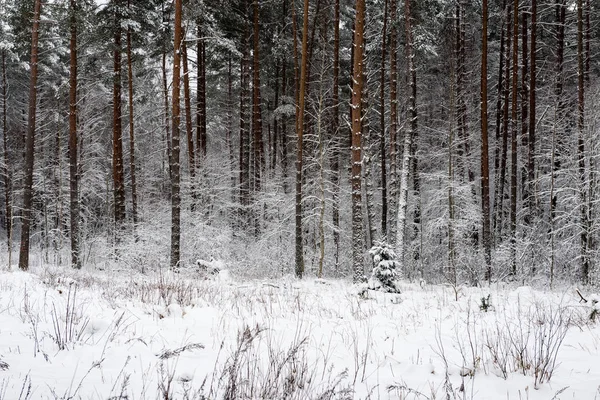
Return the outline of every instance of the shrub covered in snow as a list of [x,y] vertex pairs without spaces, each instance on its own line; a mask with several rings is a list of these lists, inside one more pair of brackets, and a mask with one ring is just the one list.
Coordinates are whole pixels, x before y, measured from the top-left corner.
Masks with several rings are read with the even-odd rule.
[[397,281],[401,278],[400,265],[396,255],[391,246],[384,242],[379,242],[370,249],[369,253],[373,258],[374,266],[368,285],[370,289],[379,290],[387,292],[396,293],[400,291],[397,285]]

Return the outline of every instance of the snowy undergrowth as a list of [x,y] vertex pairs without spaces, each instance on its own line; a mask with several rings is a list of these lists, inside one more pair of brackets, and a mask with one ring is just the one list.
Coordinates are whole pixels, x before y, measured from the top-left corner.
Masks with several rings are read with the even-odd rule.
[[359,296],[360,289],[344,281],[278,279],[267,281],[242,281],[156,271],[151,274],[80,271],[49,267],[28,272],[0,272],[0,366],[0,399],[238,399],[255,398],[278,399],[523,399],[600,398],[598,359],[600,355],[600,325],[589,320],[589,308],[580,304],[573,290],[543,292],[524,287],[460,288],[458,302],[453,287],[400,284],[401,295],[368,291],[366,296]]

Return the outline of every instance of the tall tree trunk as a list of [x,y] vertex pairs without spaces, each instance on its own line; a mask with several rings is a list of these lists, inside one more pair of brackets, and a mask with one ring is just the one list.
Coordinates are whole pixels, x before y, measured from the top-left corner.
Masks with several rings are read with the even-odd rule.
[[380,146],[381,180],[381,198],[382,204],[381,227],[381,236],[380,240],[385,241],[387,237],[387,224],[388,202],[387,179],[387,163],[386,165],[387,156],[385,135],[386,133],[385,110],[385,94],[387,45],[386,41],[387,37],[388,9],[388,4],[389,0],[384,0],[384,16],[382,32],[381,63],[380,90],[380,139]]
[[[113,148],[112,152],[113,182],[114,210],[114,215],[117,243],[120,239],[122,225],[125,219],[125,195],[123,161],[122,128],[121,95],[121,26],[122,17],[120,9],[116,8],[114,18],[114,48],[113,53],[114,57],[113,80]],[[117,8],[121,4],[117,2]]]
[[408,198],[408,185],[413,134],[417,123],[416,96],[416,71],[414,65],[413,43],[411,7],[411,0],[405,0],[406,58],[407,56],[407,75],[409,78],[410,86],[409,90],[410,94],[408,111],[407,115],[408,123],[408,128],[404,133],[404,141],[402,161],[402,168],[400,174],[400,183],[398,205],[397,229],[396,236],[396,253],[401,264],[405,270],[407,270],[404,257],[404,249],[406,245],[406,226]]
[[512,73],[512,85],[511,130],[511,162],[510,221],[511,265],[510,275],[516,275],[516,223],[517,201],[517,141],[518,119],[518,54],[519,0],[514,0],[513,11],[513,43],[512,62],[513,66]]
[[[265,163],[264,148],[262,130],[261,95],[260,90],[260,70],[259,47],[259,9],[258,0],[253,0],[253,77],[252,84],[253,88],[252,105],[252,128],[254,156],[253,177],[253,190],[257,193],[261,191],[261,181],[263,173],[265,169]],[[259,233],[260,217],[260,208],[258,206],[255,224],[255,233]]]
[[231,197],[232,203],[235,203],[236,178],[234,173],[235,167],[235,154],[233,146],[233,119],[234,107],[233,92],[232,57],[231,53],[228,58],[228,87],[227,110],[227,132],[226,139],[229,156],[229,170],[231,177]]
[[397,44],[396,38],[397,34],[397,0],[391,0],[390,7],[390,21],[391,25],[390,30],[390,106],[390,149],[389,190],[388,207],[390,211],[388,222],[388,239],[393,247],[395,243],[396,239],[397,211],[398,197],[397,167],[397,155],[398,111],[397,86],[397,52],[396,48]]
[[[524,156],[523,160],[528,160],[529,144],[529,125],[528,120],[529,108],[529,80],[528,25],[528,16],[530,12],[523,3],[521,14],[521,35],[522,49],[521,72],[521,93],[520,97],[521,105],[521,138]],[[528,180],[528,162],[522,162],[521,173],[523,208],[525,211],[523,220],[526,227],[531,225],[532,210],[531,195],[533,182]]]
[[9,269],[11,268],[12,262],[12,236],[13,232],[12,213],[12,181],[11,170],[9,165],[8,140],[7,117],[7,86],[6,63],[6,50],[2,50],[2,95],[3,115],[2,119],[3,145],[4,166],[3,167],[3,180],[5,191],[6,232],[7,236],[8,260]]
[[193,201],[192,200],[191,210],[195,211],[196,190],[195,185],[196,165],[194,144],[193,135],[193,130],[191,110],[191,95],[187,53],[187,45],[184,38],[182,40],[182,50],[181,54],[182,58],[184,89],[184,101],[185,115],[186,131],[188,155],[188,160],[190,175],[190,179],[191,193]]
[[486,280],[491,281],[491,244],[490,221],[489,175],[488,140],[488,123],[487,90],[488,80],[487,76],[488,70],[487,62],[488,50],[488,0],[482,0],[482,49],[481,72],[481,151],[481,185],[482,207],[483,247],[486,266],[485,276]]
[[[165,121],[165,138],[167,151],[167,155],[169,178],[169,182],[172,178],[172,174],[171,167],[172,166],[171,157],[172,152],[171,149],[170,119],[169,114],[169,97],[168,92],[167,69],[166,61],[167,53],[167,48],[166,43],[163,43],[162,56],[162,63],[161,65],[163,93],[165,112],[164,123]],[[168,14],[164,7],[164,2],[163,5],[163,24],[168,24],[169,22]]]
[[[128,76],[128,91],[129,125],[130,173],[131,178],[132,210],[132,217],[134,226],[134,230],[138,223],[137,198],[136,165],[135,160],[135,146],[134,123],[133,85],[132,51],[132,31],[131,26],[128,26],[127,33],[127,54]],[[131,0],[128,0],[128,7],[131,12]]]
[[71,252],[71,266],[78,269],[82,266],[80,258],[79,233],[79,221],[80,215],[79,200],[78,151],[77,112],[77,74],[78,70],[77,51],[77,0],[70,0],[70,47],[69,112],[69,161],[70,183],[70,230]]
[[180,260],[180,233],[181,229],[180,222],[181,203],[180,190],[180,139],[179,135],[180,115],[180,66],[181,64],[180,55],[182,40],[182,0],[175,0],[174,50],[173,71],[173,92],[172,97],[173,103],[172,126],[172,152],[171,161],[172,165],[171,196],[171,211],[172,215],[171,228],[171,246],[170,267],[175,270],[178,269]]
[[530,209],[533,210],[537,208],[534,203],[535,195],[535,157],[536,135],[536,77],[537,71],[536,64],[537,54],[536,56],[537,46],[537,0],[532,0],[531,11],[530,61],[529,104],[530,115],[529,118],[529,125],[528,158],[527,177],[530,187]]
[[25,174],[24,181],[21,238],[19,257],[19,267],[23,270],[28,270],[29,266],[30,240],[30,230],[32,215],[33,193],[33,175],[35,144],[36,115],[38,65],[38,44],[40,20],[41,8],[41,0],[35,0],[34,7],[32,30],[31,52],[30,73],[30,82],[29,105],[27,131],[25,145]]
[[197,88],[196,93],[197,97],[196,112],[196,135],[197,157],[196,162],[199,162],[202,157],[206,156],[207,148],[206,99],[206,55],[205,42],[203,38],[202,24],[199,19],[197,22],[198,37],[197,46]]
[[590,263],[588,251],[588,236],[590,227],[589,221],[586,182],[587,184],[585,158],[585,142],[584,135],[585,123],[584,114],[585,100],[584,96],[585,84],[584,79],[585,71],[584,67],[585,63],[584,44],[584,29],[583,6],[583,0],[577,0],[577,29],[578,91],[578,149],[577,153],[580,179],[581,207],[581,232],[580,236],[581,240],[581,276],[582,282],[586,284],[590,282]]
[[297,149],[296,172],[295,226],[295,270],[297,278],[302,278],[304,271],[304,260],[302,230],[302,193],[303,143],[305,104],[306,76],[307,76],[308,40],[309,0],[304,0],[303,26],[302,37],[302,44],[300,70],[298,93],[298,103],[296,119]]
[[250,61],[249,38],[249,31],[245,29],[242,41],[242,54],[240,70],[240,124],[240,145],[239,149],[240,153],[240,176],[239,180],[240,184],[240,203],[242,207],[242,221],[246,226],[248,222],[248,207],[250,203],[250,131],[249,106],[251,102],[250,91]]
[[339,94],[340,34],[339,26],[340,18],[340,0],[335,0],[333,24],[334,30],[333,63],[333,69],[332,106],[333,110],[332,115],[332,126],[331,130],[333,137],[332,143],[333,149],[331,157],[332,181],[332,213],[333,231],[334,253],[334,265],[336,272],[339,268],[340,240],[340,217],[339,213],[340,173],[340,151],[341,143],[340,136],[339,103],[340,103]]
[[363,79],[364,53],[364,32],[365,10],[365,0],[356,0],[354,32],[354,49],[353,74],[351,118],[352,136],[351,156],[352,164],[352,175],[351,179],[352,185],[352,260],[355,282],[362,280],[364,274],[363,257],[364,251],[362,241],[362,223],[361,175],[362,159],[362,126],[361,122],[362,112]]

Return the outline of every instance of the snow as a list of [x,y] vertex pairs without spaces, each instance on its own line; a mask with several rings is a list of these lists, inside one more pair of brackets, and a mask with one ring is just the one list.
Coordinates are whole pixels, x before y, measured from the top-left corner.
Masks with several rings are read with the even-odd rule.
[[[401,295],[369,291],[361,298],[360,288],[342,280],[282,278],[266,281],[240,279],[228,271],[228,280],[162,271],[144,275],[132,272],[76,271],[55,267],[26,272],[0,272],[0,399],[18,399],[23,387],[29,388],[33,399],[67,398],[96,399],[118,398],[141,399],[172,398],[221,398],[235,390],[233,398],[282,398],[285,391],[294,393],[289,398],[303,399],[316,398],[328,390],[335,394],[321,398],[388,399],[462,398],[469,399],[593,399],[600,396],[600,324],[589,320],[589,305],[581,304],[573,288],[545,292],[528,287],[499,286],[475,288],[400,283]],[[558,348],[554,370],[536,376],[533,363],[548,349]],[[489,295],[493,307],[486,312],[480,309],[481,299]],[[522,349],[522,364],[513,355],[516,348]]]

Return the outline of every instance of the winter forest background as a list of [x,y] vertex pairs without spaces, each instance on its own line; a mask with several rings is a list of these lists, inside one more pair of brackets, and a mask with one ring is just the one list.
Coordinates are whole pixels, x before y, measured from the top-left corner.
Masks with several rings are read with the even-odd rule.
[[241,276],[322,275],[331,277],[369,274],[372,264],[367,250],[384,241],[395,250],[405,277],[439,283],[478,282],[509,279],[550,284],[555,280],[598,282],[599,243],[600,65],[600,3],[589,0],[440,0],[274,1],[242,0],[205,1],[111,0],[100,4],[92,0],[0,0],[0,24],[2,131],[2,245],[9,262],[22,268],[45,263],[102,268],[111,263],[140,270],[193,266],[195,259],[220,259]]

